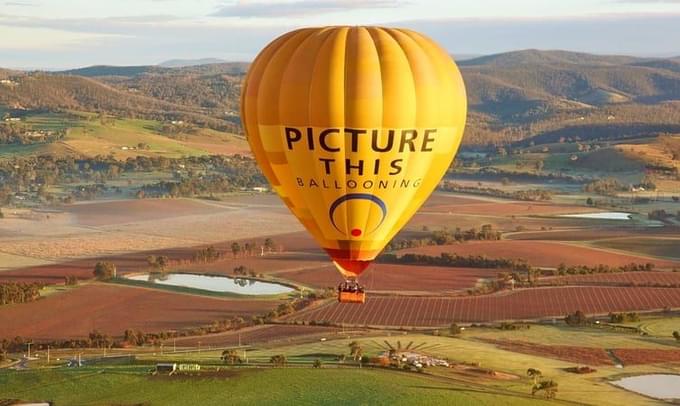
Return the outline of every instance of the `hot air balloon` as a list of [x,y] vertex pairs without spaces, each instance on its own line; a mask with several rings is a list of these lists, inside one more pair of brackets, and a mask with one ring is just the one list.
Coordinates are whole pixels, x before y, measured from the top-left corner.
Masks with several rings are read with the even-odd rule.
[[283,201],[330,257],[345,279],[338,289],[340,302],[365,302],[365,293],[356,280],[401,228],[407,223],[436,187],[452,162],[462,138],[467,107],[464,83],[457,67],[447,52],[425,36],[411,30],[390,28],[337,26],[294,30],[276,39],[263,49],[250,67],[242,89],[241,116],[249,144],[262,171]]

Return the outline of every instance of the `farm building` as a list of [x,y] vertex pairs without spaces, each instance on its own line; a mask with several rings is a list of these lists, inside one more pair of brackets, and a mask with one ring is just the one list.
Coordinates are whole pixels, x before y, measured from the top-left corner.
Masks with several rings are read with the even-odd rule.
[[161,373],[165,374],[169,374],[169,375],[173,373],[177,370],[177,364],[175,363],[157,363],[156,366],[154,373],[157,374]]

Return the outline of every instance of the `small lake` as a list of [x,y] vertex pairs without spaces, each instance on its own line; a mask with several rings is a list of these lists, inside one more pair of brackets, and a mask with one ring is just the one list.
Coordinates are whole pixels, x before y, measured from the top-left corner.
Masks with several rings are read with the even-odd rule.
[[234,278],[223,276],[216,276],[195,274],[179,273],[169,273],[164,275],[154,274],[141,274],[128,276],[127,279],[152,283],[162,285],[185,287],[215,292],[220,292],[235,293],[247,295],[272,295],[293,292],[293,288],[281,284],[266,282],[243,278]]
[[596,212],[594,213],[588,213],[570,214],[560,215],[560,217],[578,218],[589,219],[612,220],[631,220],[631,213],[621,212]]
[[643,375],[623,378],[617,381],[612,381],[613,384],[634,392],[658,399],[680,399],[680,375],[660,374],[650,374],[648,375]]

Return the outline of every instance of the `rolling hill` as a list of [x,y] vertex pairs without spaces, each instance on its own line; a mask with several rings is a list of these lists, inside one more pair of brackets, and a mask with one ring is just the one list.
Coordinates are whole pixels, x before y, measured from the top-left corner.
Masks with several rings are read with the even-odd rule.
[[[462,60],[459,64],[467,86],[470,108],[470,117],[465,143],[469,145],[552,142],[560,138],[604,139],[612,140],[654,136],[666,132],[680,132],[677,118],[680,113],[680,58],[661,59],[600,55],[561,51],[522,50]],[[20,86],[0,86],[0,106],[20,108],[67,109],[95,112],[103,111],[121,116],[168,120],[184,120],[199,126],[235,132],[239,131],[239,104],[240,85],[248,65],[244,63],[216,63],[193,65],[201,60],[174,62],[170,65],[192,65],[180,67],[148,66],[96,66],[54,73],[14,73],[0,70],[0,75],[12,76]]]
[[628,64],[647,59],[628,56],[608,55],[597,55],[585,53],[573,52],[558,50],[544,50],[529,49],[482,56],[475,58],[462,60],[457,63],[461,66],[480,66],[513,67],[525,65],[567,64],[586,65],[597,65],[606,66]]
[[194,66],[201,65],[214,64],[218,64],[227,63],[227,61],[222,59],[216,58],[202,58],[200,59],[173,59],[162,62],[157,65],[159,66],[169,68],[176,68]]
[[37,73],[14,76],[11,78],[16,84],[12,86],[0,86],[0,105],[19,110],[73,110],[91,112],[104,112],[130,118],[145,118],[159,120],[186,120],[201,126],[225,131],[238,132],[238,120],[218,115],[209,109],[196,105],[176,103],[162,98],[146,95],[141,92],[110,84],[88,77],[69,75]]

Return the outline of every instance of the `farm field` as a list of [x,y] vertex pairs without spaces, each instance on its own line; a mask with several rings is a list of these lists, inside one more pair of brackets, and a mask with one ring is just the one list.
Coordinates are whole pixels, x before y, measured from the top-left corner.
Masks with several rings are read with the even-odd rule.
[[606,241],[615,238],[637,238],[644,239],[657,237],[673,239],[680,237],[678,230],[673,228],[664,228],[625,226],[602,226],[598,227],[568,227],[546,231],[533,231],[511,232],[504,236],[511,240],[530,240],[591,242],[597,244],[597,241],[602,240]]
[[350,325],[389,326],[397,327],[404,326],[436,327],[448,325],[452,322],[484,322],[498,320],[518,320],[548,318],[562,318],[567,314],[580,310],[588,314],[606,314],[610,312],[617,312],[641,310],[659,310],[669,307],[680,307],[680,289],[667,288],[627,287],[586,287],[567,287],[524,289],[498,294],[467,297],[394,297],[368,296],[366,302],[362,307],[335,303],[316,309],[296,314],[291,317],[290,321],[325,321]]
[[[62,154],[83,156],[112,155],[117,159],[124,159],[140,155],[153,157],[158,156],[170,157],[195,156],[210,154],[221,154],[230,155],[234,154],[249,155],[250,151],[246,140],[233,134],[202,128],[193,130],[178,128],[177,134],[164,134],[160,122],[152,120],[107,118],[104,123],[96,114],[72,111],[68,114],[64,113],[31,113],[22,122],[34,130],[67,131],[63,139],[48,144],[22,145],[15,149],[14,154],[31,155],[61,150]],[[141,142],[149,147],[137,148]]]
[[170,218],[195,215],[208,215],[221,212],[228,211],[228,208],[214,205],[198,200],[181,198],[183,199],[145,199],[83,202],[65,206],[64,211],[74,217],[72,221],[78,225],[94,227],[138,222],[143,221],[152,221]]
[[145,199],[141,200],[98,201],[65,206],[63,211],[46,213],[24,210],[0,222],[0,255],[8,255],[11,261],[3,264],[5,269],[22,268],[34,261],[43,262],[70,262],[75,259],[126,254],[135,255],[142,251],[188,249],[198,246],[242,239],[277,235],[303,229],[289,213],[266,210],[267,206],[250,207],[247,203],[212,202],[193,199]]
[[142,399],[152,405],[175,405],[198,404],[204,405],[243,404],[273,404],[324,405],[337,404],[338,398],[351,405],[360,403],[410,405],[416,403],[478,405],[492,405],[549,404],[544,401],[523,396],[481,392],[478,388],[463,384],[444,382],[422,375],[380,370],[348,368],[316,369],[304,368],[229,370],[208,377],[196,379],[177,377],[150,376],[148,366],[108,368],[103,370],[92,368],[35,372],[31,371],[6,373],[0,371],[0,386],[3,396],[28,400],[52,399],[59,404],[81,405],[105,402],[113,404],[136,402]]
[[631,322],[625,323],[622,325],[638,327],[642,331],[647,334],[654,337],[661,337],[668,338],[672,337],[673,332],[680,330],[680,317],[676,316],[668,316],[664,317],[660,316],[654,317],[646,317],[638,322]]
[[657,286],[680,287],[680,272],[627,272],[625,273],[609,273],[576,275],[570,275],[555,277],[542,277],[537,283],[540,285],[590,285],[631,286]]
[[[462,368],[430,368],[425,370],[435,375],[483,386],[486,391],[505,390],[517,393],[528,393],[532,381],[525,376],[528,368],[535,368],[542,371],[544,379],[553,379],[559,383],[557,401],[564,400],[590,405],[645,405],[658,404],[651,400],[610,385],[608,380],[621,374],[650,373],[654,372],[677,373],[677,366],[666,364],[629,365],[621,369],[611,365],[598,366],[595,373],[584,375],[570,373],[565,369],[579,364],[558,359],[548,354],[525,354],[500,348],[493,344],[474,338],[478,332],[490,330],[471,327],[456,338],[417,333],[394,332],[370,337],[354,337],[323,342],[313,342],[256,350],[249,353],[249,357],[264,359],[273,354],[284,354],[291,360],[309,360],[309,354],[335,354],[347,351],[350,341],[357,341],[367,354],[377,354],[388,350],[387,342],[394,347],[412,345],[420,353],[447,359],[462,366],[473,365],[484,370],[475,372]],[[532,341],[539,342],[549,329],[554,329],[549,335],[554,336],[569,329],[571,337],[578,339],[582,334],[592,335],[592,329],[573,328],[567,329],[532,325],[530,330],[496,331],[509,337],[516,333],[532,337]],[[620,340],[634,340],[630,335],[610,332],[600,332],[599,336],[609,343],[615,343]],[[497,375],[483,373],[487,370],[498,371]]]
[[500,216],[529,216],[548,215],[571,214],[591,212],[596,212],[600,210],[589,207],[579,206],[563,205],[545,202],[523,202],[502,200],[498,201],[488,201],[475,199],[457,198],[453,203],[445,204],[430,204],[423,207],[422,213],[441,213]]
[[[529,324],[527,328],[521,328],[513,330],[504,330],[493,324],[488,327],[472,328],[465,329],[464,338],[486,342],[496,340],[508,342],[519,342],[552,346],[572,346],[596,348],[672,349],[675,341],[671,335],[659,336],[653,339],[647,339],[631,330],[620,331],[604,324],[579,327],[568,326],[561,321],[554,323]],[[642,322],[662,317],[658,315],[644,315],[640,315]],[[669,319],[673,320],[674,316],[668,315]]]
[[680,260],[680,238],[658,237],[630,237],[626,238],[617,238],[598,240],[591,243],[593,245],[599,247],[631,252],[637,252],[646,255],[661,257],[671,258]]
[[610,266],[621,266],[633,263],[645,263],[649,262],[655,264],[657,268],[665,268],[670,269],[680,265],[680,262],[652,258],[644,256],[617,253],[600,249],[595,249],[584,246],[548,241],[499,240],[501,241],[476,241],[444,246],[426,246],[406,249],[399,252],[401,254],[410,253],[423,254],[437,256],[444,252],[464,256],[472,255],[474,256],[481,255],[493,258],[519,258],[526,259],[532,266],[555,267],[562,263],[569,265],[580,265],[595,266],[601,264],[606,264]]
[[489,340],[489,342],[505,350],[557,359],[582,365],[597,366],[620,364],[624,366],[640,365],[660,363],[671,363],[680,362],[680,349],[642,348],[616,348],[588,347],[569,345],[548,345],[519,341]]
[[487,340],[487,342],[495,345],[499,348],[516,353],[521,353],[556,359],[569,362],[575,363],[579,365],[597,366],[608,365],[614,365],[612,359],[603,348],[585,347],[570,345],[545,345],[537,343],[532,343],[520,341],[494,340]]
[[122,335],[125,329],[131,328],[153,332],[201,326],[233,316],[259,315],[267,312],[276,307],[279,301],[271,300],[245,299],[228,299],[172,293],[158,290],[108,284],[89,284],[67,292],[51,295],[36,301],[19,305],[5,305],[0,312],[0,337],[29,337],[36,340],[43,340],[85,337],[95,329],[107,334],[118,337]]
[[[479,280],[487,278],[494,278],[501,270],[497,269],[440,267],[432,266],[418,266],[387,264],[373,264],[362,276],[362,284],[371,292],[399,292],[403,293],[432,292],[440,294],[448,292],[455,292],[475,287]],[[337,285],[341,280],[333,266],[327,266],[282,272],[277,272],[276,276],[285,279],[320,288]]]

